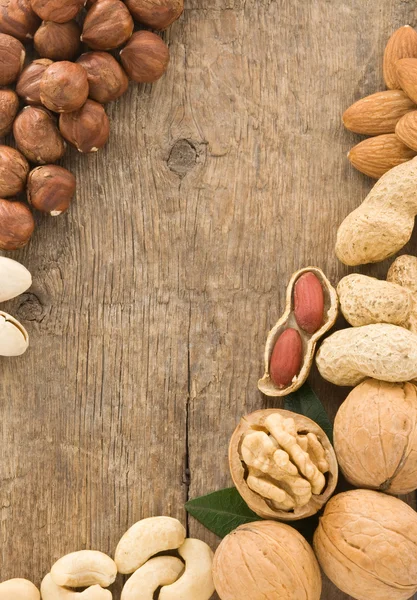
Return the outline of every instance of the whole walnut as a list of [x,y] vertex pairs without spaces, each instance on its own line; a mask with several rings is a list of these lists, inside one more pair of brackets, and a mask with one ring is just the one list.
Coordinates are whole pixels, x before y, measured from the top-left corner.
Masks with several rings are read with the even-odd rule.
[[310,545],[295,529],[287,525],[271,521],[260,521],[241,526],[224,538],[217,550],[213,564],[213,577],[216,590],[221,600],[319,600],[321,593],[321,576],[318,564]]
[[78,24],[74,20],[62,24],[49,21],[45,21],[37,31],[34,37],[34,43],[35,49],[41,57],[57,61],[73,60],[79,53],[81,42],[80,40],[81,30]]
[[417,489],[417,387],[410,383],[391,383],[368,379],[352,390],[338,411],[334,426],[334,442],[337,459],[346,479],[355,486],[375,489],[393,494],[406,494]]
[[314,548],[321,567],[329,579],[341,590],[356,600],[407,600],[417,592],[417,513],[409,506],[401,500],[379,492],[359,489],[337,495],[329,501],[314,536]]
[[16,90],[17,94],[23,99],[26,104],[41,105],[40,90],[40,82],[45,71],[52,63],[52,61],[48,59],[37,59],[31,63],[24,69],[19,78],[17,83]]
[[0,32],[13,36],[22,42],[26,42],[32,38],[40,24],[40,19],[32,9],[30,0],[1,0],[0,5]]
[[153,29],[162,30],[170,26],[175,20],[179,18],[183,11],[184,7],[184,0],[125,0],[126,4],[134,19],[144,24]]
[[7,135],[11,131],[13,123],[19,108],[19,100],[17,94],[13,90],[7,89],[0,89],[0,137]]

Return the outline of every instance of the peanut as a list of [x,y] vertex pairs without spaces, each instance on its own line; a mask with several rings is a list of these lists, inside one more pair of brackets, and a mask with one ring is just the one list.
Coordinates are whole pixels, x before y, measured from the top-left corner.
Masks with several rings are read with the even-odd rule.
[[387,281],[401,286],[411,293],[412,301],[412,309],[408,320],[404,325],[412,332],[417,333],[417,257],[408,255],[401,255],[392,264],[387,275]]
[[294,288],[294,316],[300,328],[310,334],[315,333],[321,326],[323,322],[324,304],[324,297],[322,285],[316,276],[312,271],[304,274],[296,281]]
[[283,388],[290,384],[299,372],[302,360],[302,343],[300,335],[296,329],[288,328],[280,335],[275,344],[272,354],[270,364],[270,377],[277,387]]

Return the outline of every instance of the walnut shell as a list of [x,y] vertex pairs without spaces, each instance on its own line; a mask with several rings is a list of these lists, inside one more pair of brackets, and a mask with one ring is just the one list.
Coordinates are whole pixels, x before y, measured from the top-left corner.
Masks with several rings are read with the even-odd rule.
[[24,108],[20,113],[16,119],[13,126],[13,131],[16,143],[19,149],[26,157],[30,161],[37,164],[44,164],[57,162],[64,155],[66,148],[65,143],[59,132],[54,119],[48,111],[39,107],[30,106]]
[[[270,331],[267,338],[264,355],[265,365],[265,372],[263,376],[258,382],[258,387],[260,391],[268,396],[284,396],[300,388],[307,379],[312,365],[317,342],[335,323],[338,313],[338,298],[335,290],[321,269],[312,266],[299,270],[293,274],[287,287],[286,298],[286,308],[282,316]],[[296,321],[293,310],[293,293],[296,282],[303,274],[310,272],[314,273],[322,284],[324,295],[324,316],[323,325],[312,335],[308,334],[299,327]],[[299,373],[290,385],[281,389],[272,380],[270,374],[270,361],[277,340],[284,331],[289,328],[295,328],[299,333],[302,340],[304,354],[301,369]]]
[[81,30],[78,24],[73,20],[63,24],[55,23],[51,21],[45,21],[37,31],[34,37],[34,45],[36,50],[41,57],[50,59],[56,61],[61,61],[72,60],[79,55],[81,44],[80,38]]
[[134,19],[144,24],[153,29],[162,30],[168,27],[181,16],[184,8],[184,0],[124,0]]
[[[278,409],[256,411],[242,418],[231,439],[229,447],[229,464],[233,481],[240,494],[251,509],[262,518],[290,521],[304,518],[316,514],[327,501],[334,491],[338,480],[338,467],[335,454],[332,446],[324,431],[314,422],[305,416],[289,411]],[[297,506],[291,510],[278,510],[271,502],[249,488],[247,481],[248,475],[248,469],[242,458],[242,443],[247,434],[254,431],[269,433],[269,429],[264,424],[269,415],[280,414],[284,419],[293,418],[299,436],[308,433],[314,434],[322,445],[329,468],[325,475],[325,486],[320,494],[313,494],[308,503],[303,506]],[[304,476],[299,473],[300,477],[304,479]]]
[[52,61],[48,59],[37,59],[28,65],[21,74],[17,83],[16,90],[17,94],[23,99],[26,104],[35,105],[41,105],[40,90],[40,82],[45,71],[52,63]]
[[329,501],[314,536],[314,548],[321,567],[330,580],[341,590],[357,600],[406,600],[417,592],[417,513],[409,506],[400,500],[379,492],[367,490],[354,490],[337,495]]
[[357,487],[374,489],[393,494],[406,494],[417,489],[417,429],[414,425],[417,421],[417,387],[411,383],[399,384],[367,379],[351,391],[337,413],[334,428],[334,438],[335,450],[339,465],[348,481]]
[[30,39],[32,39],[35,32],[40,24],[40,19],[32,9],[30,0],[1,0],[0,5],[0,32],[7,34],[16,38],[22,42],[26,42]]
[[13,123],[18,111],[19,107],[19,100],[17,94],[13,90],[7,89],[2,89],[0,92],[0,137],[6,136],[12,129]]
[[215,555],[213,565],[213,576],[216,590],[221,600],[235,600],[239,599],[254,600],[319,600],[322,586],[320,570],[312,549],[303,537],[293,528],[285,524],[269,521],[261,521],[242,525],[223,539]]

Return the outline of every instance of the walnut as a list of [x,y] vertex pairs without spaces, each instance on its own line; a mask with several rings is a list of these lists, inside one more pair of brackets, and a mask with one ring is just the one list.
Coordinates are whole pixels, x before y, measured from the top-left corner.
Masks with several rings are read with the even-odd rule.
[[304,416],[283,410],[274,409],[258,411],[243,418],[232,437],[229,450],[229,458],[232,477],[237,488],[248,505],[261,517],[285,520],[295,520],[315,514],[325,503],[333,492],[337,483],[338,469],[334,451],[326,435],[318,425]]

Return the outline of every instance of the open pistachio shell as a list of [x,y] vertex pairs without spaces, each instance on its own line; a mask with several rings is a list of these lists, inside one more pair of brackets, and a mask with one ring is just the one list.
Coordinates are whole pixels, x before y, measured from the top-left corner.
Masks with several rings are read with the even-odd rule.
[[30,273],[21,263],[9,258],[0,256],[0,302],[4,302],[13,298],[25,292],[32,285],[32,278]]
[[[274,397],[286,395],[300,388],[307,379],[313,362],[316,344],[321,337],[334,325],[338,314],[338,300],[336,291],[319,267],[309,266],[298,271],[293,274],[288,285],[286,295],[286,307],[285,312],[268,334],[264,353],[265,367],[265,373],[258,383],[259,390],[266,395]],[[293,310],[293,293],[295,284],[302,274],[312,272],[319,280],[323,288],[324,304],[323,324],[312,336],[300,328],[295,318]],[[302,341],[303,353],[303,359],[299,373],[287,387],[279,388],[272,380],[269,372],[271,356],[276,342],[280,335],[288,328],[295,328],[299,333]]]
[[0,356],[6,356],[10,357],[22,355],[27,350],[29,343],[29,335],[23,326],[12,316],[4,312],[0,311]]
[[[232,436],[229,447],[229,464],[233,481],[240,494],[247,504],[256,514],[265,519],[272,519],[284,521],[290,521],[302,519],[315,514],[324,506],[336,488],[338,477],[338,466],[334,450],[325,432],[312,420],[302,415],[281,409],[270,409],[256,411],[243,417]],[[310,500],[304,506],[297,506],[290,510],[278,510],[272,502],[250,489],[247,482],[248,476],[248,468],[242,457],[242,446],[244,438],[252,432],[260,432],[271,433],[265,423],[267,418],[277,413],[285,419],[294,419],[297,435],[314,434],[324,450],[324,457],[328,464],[328,469],[325,473],[325,486],[319,494],[312,494]],[[286,491],[291,491],[285,484]]]

